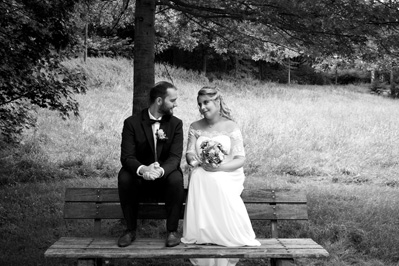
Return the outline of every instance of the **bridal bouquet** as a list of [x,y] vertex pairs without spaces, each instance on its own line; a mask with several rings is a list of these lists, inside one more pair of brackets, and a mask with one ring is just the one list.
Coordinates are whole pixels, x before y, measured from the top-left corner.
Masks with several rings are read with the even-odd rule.
[[205,162],[209,164],[211,164],[215,167],[221,163],[224,159],[227,154],[227,151],[223,149],[223,145],[218,142],[210,140],[206,140],[202,142],[200,146],[201,150],[202,150],[200,155],[203,162]]

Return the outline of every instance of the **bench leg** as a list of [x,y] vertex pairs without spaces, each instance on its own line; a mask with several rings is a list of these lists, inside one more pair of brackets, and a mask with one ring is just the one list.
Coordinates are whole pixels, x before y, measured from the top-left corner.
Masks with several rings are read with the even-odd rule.
[[77,266],[102,266],[102,259],[100,258],[96,258],[98,259],[78,259],[78,263]]
[[271,259],[271,266],[294,266],[295,264],[293,259]]

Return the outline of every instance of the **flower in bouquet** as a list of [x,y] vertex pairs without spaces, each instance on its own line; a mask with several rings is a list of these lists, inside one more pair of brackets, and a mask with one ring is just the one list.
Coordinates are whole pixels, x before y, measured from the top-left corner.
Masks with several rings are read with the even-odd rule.
[[227,154],[227,152],[219,142],[214,141],[210,140],[207,140],[202,142],[200,146],[201,150],[201,160],[206,163],[213,165],[215,167],[222,163],[224,159]]

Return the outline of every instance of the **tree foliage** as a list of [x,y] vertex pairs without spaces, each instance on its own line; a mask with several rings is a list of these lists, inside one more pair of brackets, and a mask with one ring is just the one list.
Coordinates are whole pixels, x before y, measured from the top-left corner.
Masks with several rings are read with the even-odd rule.
[[[213,33],[209,40],[215,49],[223,52],[234,51],[241,54],[254,54],[252,50],[256,49],[258,58],[268,57],[271,48],[282,52],[282,58],[291,57],[284,54],[287,49],[315,56],[315,54],[329,55],[334,54],[347,55],[353,53],[356,48],[366,46],[370,38],[381,39],[381,34],[389,32],[390,37],[394,37],[399,26],[399,1],[349,0],[322,0],[318,1],[310,0],[299,1],[293,0],[248,0],[244,1],[226,0],[213,1],[201,0],[136,0],[136,13],[138,12],[137,7],[140,7],[140,14],[150,11],[155,4],[162,7],[166,10],[171,9],[180,12],[180,16],[185,18],[179,21],[189,20],[192,26],[196,24],[201,28]],[[146,49],[156,43],[147,42],[153,39],[152,30],[141,36],[144,40],[135,38],[135,44],[145,42],[148,46],[142,49],[135,46],[135,54],[140,55],[140,61],[135,61],[135,69],[141,69],[142,65],[150,63],[153,59],[153,50]],[[154,78],[144,72],[139,73],[135,71],[134,110],[138,110],[137,105],[142,106],[141,98],[146,94],[144,84],[150,84]],[[387,50],[398,47],[398,43],[394,42],[395,38],[385,38],[386,42],[380,42],[379,47]],[[155,25],[155,19],[150,17],[135,17],[136,21],[145,21],[146,25]],[[191,39],[189,46],[195,45],[196,41]],[[142,5],[142,1],[148,4]]]
[[[368,46],[370,39],[378,40],[378,49],[387,53],[391,52],[391,48],[399,46],[397,30],[399,25],[399,1],[341,0],[332,1],[326,0],[315,1],[311,0],[300,1],[290,0],[250,0],[246,1],[224,0],[213,1],[201,0],[158,0],[155,24],[156,33],[155,50],[158,53],[173,46],[190,51],[201,45],[207,47],[220,54],[234,54],[255,60],[262,60],[270,62],[280,62],[285,59],[295,57],[300,53],[315,56],[333,55],[337,54],[348,57],[355,53],[360,49]],[[103,28],[110,34],[111,28],[115,32],[134,25],[134,0],[85,0],[93,2],[90,9],[93,28]]]
[[76,0],[6,0],[0,2],[0,55],[1,60],[0,67],[0,134],[10,140],[22,132],[23,128],[34,126],[34,106],[58,110],[63,118],[68,117],[70,113],[78,115],[78,104],[73,98],[73,93],[85,92],[82,74],[77,70],[70,70],[63,66],[59,52],[70,44],[73,40],[73,24],[69,19]]
[[[245,1],[223,0],[216,1],[194,0],[159,0],[160,4],[178,11],[192,21],[200,25],[213,25],[215,33],[225,40],[225,48],[237,43],[245,43],[253,47],[261,48],[261,43],[285,47],[309,53],[335,54],[353,53],[355,47],[366,45],[369,38],[380,39],[380,47],[390,48],[399,44],[394,40],[398,37],[396,31],[399,26],[399,1],[384,1],[344,0],[328,1],[324,0],[318,1],[308,0],[304,1],[286,0],[251,0]],[[390,37],[379,38],[387,32],[391,32]]]

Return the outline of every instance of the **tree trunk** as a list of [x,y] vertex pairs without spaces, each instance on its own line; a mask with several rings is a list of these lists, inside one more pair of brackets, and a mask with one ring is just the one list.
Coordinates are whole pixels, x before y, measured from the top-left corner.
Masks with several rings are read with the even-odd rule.
[[88,31],[89,17],[90,11],[91,13],[89,2],[86,2],[85,19],[84,17],[85,22],[84,35],[84,60],[85,64],[87,60],[88,47],[87,43],[88,37]]
[[84,45],[84,61],[86,64],[87,58],[87,54],[88,50],[87,47],[88,31],[88,23],[87,18],[86,16],[85,29]]
[[155,54],[155,30],[154,26],[155,20],[155,0],[136,0],[135,21],[134,48],[134,82],[133,105],[133,114],[138,114],[140,111],[148,106],[148,97],[149,89],[154,86],[155,80],[155,70],[154,66]]
[[394,67],[395,66],[391,65],[390,72],[390,83],[391,91],[394,87]]
[[396,87],[394,76],[395,64],[393,63],[391,64],[390,75],[390,89],[391,97],[396,98],[398,98],[399,94],[399,92]]
[[373,83],[375,80],[375,72],[376,72],[374,68],[371,70],[371,76],[370,80],[371,78],[370,82]]
[[338,83],[338,67],[336,64],[335,71],[335,85],[339,84]]

